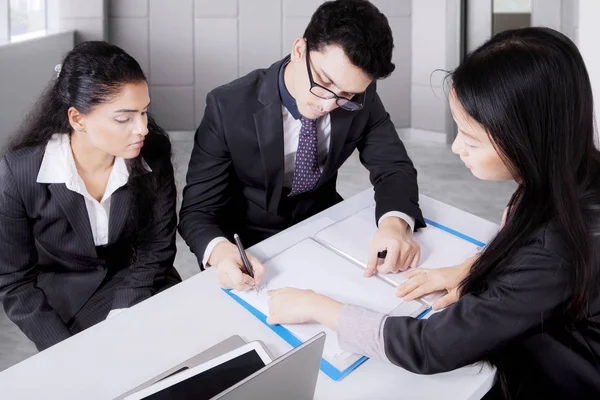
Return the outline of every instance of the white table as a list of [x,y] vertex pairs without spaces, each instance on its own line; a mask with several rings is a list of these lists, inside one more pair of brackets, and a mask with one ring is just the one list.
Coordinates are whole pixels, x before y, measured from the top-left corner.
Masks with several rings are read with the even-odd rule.
[[[209,269],[172,288],[119,314],[0,373],[0,399],[112,399],[235,333],[247,340],[262,340],[276,357],[291,349],[288,344],[233,300],[219,288],[214,270]],[[390,364],[369,360],[339,382],[333,381],[320,372],[315,398],[324,400],[361,399],[479,399],[493,386],[495,369],[487,364],[470,366],[446,373],[427,376],[417,375]],[[261,259],[267,259],[319,230],[320,218],[324,216],[337,221],[359,211],[373,202],[373,191],[370,189],[249,249]],[[425,217],[486,243],[497,232],[498,226],[490,222],[422,195],[420,203]]]

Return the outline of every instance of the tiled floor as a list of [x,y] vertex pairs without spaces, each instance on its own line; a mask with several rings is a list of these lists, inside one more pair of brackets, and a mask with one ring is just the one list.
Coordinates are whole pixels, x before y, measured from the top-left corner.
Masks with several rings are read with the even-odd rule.
[[[497,223],[499,222],[504,208],[516,185],[511,182],[482,182],[473,177],[456,156],[451,153],[449,146],[443,143],[443,138],[416,131],[408,130],[400,133],[418,172],[420,192],[424,194]],[[36,353],[35,347],[6,316],[0,308],[0,370],[5,369]],[[368,172],[360,163],[358,155],[354,154],[339,172],[338,190],[343,197],[347,198],[369,187]],[[174,160],[176,171],[176,177],[180,195],[185,182],[185,176],[192,146],[193,132],[175,132],[172,136],[174,151]],[[178,235],[178,252],[175,265],[184,280],[199,272],[196,259]]]

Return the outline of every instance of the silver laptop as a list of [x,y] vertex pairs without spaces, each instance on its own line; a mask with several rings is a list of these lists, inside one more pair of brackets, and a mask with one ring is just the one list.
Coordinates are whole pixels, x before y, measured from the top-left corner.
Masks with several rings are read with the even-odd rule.
[[121,395],[113,400],[122,400],[132,394],[140,391],[152,385],[161,380],[185,370],[193,368],[196,366],[242,346],[247,343],[238,335],[234,335],[218,343],[204,351],[173,367],[168,370]]
[[240,400],[263,399],[308,400],[314,398],[319,369],[326,337],[325,333],[321,332],[303,344],[278,358],[245,379],[216,396],[210,400]]

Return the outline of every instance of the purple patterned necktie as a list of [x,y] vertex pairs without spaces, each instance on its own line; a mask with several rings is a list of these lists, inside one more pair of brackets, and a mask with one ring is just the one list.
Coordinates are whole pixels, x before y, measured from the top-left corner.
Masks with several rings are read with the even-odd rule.
[[318,163],[318,141],[316,125],[316,121],[302,117],[301,122],[302,126],[300,131],[298,147],[296,154],[294,173],[292,187],[289,197],[299,194],[312,190],[316,186],[321,174]]

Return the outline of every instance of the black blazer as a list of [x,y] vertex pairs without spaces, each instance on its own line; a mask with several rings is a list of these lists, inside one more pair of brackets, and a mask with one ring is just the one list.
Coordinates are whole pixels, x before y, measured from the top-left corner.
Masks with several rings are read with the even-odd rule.
[[[64,184],[41,184],[36,182],[45,146],[22,149],[8,153],[0,162],[0,297],[7,315],[41,350],[72,335],[67,325],[99,287],[105,278],[116,271],[127,269],[124,280],[115,288],[112,309],[129,307],[151,296],[174,271],[176,223],[176,193],[170,157],[144,157],[153,171],[132,179],[148,179],[152,173],[160,173],[162,183],[155,206],[155,222],[148,233],[146,241],[139,243],[134,262],[129,229],[132,195],[129,183],[119,189],[111,196],[111,210],[109,220],[109,242],[107,247],[96,249],[83,196],[67,189]],[[166,138],[151,134],[146,137],[146,146],[154,147],[163,152],[171,147]]]
[[[499,275],[489,279],[485,293],[464,295],[459,301],[444,311],[433,315],[426,321],[403,317],[389,317],[384,326],[385,353],[391,361],[413,372],[428,374],[451,370],[484,359],[492,360],[506,380],[512,399],[600,399],[600,275],[596,276],[596,289],[589,302],[588,317],[574,324],[568,323],[565,314],[565,303],[572,295],[573,282],[572,269],[563,239],[552,223],[537,230],[526,246],[518,250],[507,260]],[[600,248],[600,237],[595,237],[596,248]],[[600,272],[600,259],[597,265]]]
[[236,232],[240,234],[245,245],[249,246],[329,207],[342,200],[336,192],[337,172],[347,158],[358,148],[362,162],[370,172],[370,178],[375,190],[377,220],[388,211],[401,211],[416,219],[416,229],[425,225],[419,208],[416,171],[376,91],[375,83],[369,86],[365,95],[364,108],[356,113],[338,109],[331,112],[331,139],[329,153],[319,183],[311,192],[287,198],[284,188],[284,138],[281,101],[278,85],[278,73],[283,60],[266,69],[257,70],[229,84],[219,87],[208,94],[204,117],[195,135],[195,142],[190,161],[180,214],[180,233],[200,261],[209,242],[217,236],[231,237]]

